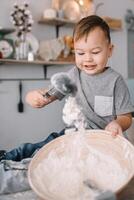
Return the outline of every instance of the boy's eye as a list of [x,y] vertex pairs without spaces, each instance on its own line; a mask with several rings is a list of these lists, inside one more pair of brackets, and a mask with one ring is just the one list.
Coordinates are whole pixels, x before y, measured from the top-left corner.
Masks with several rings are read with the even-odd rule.
[[97,52],[92,52],[92,54],[99,54],[101,52],[99,51],[95,51]]
[[82,52],[75,52],[79,55],[84,55],[84,53]]

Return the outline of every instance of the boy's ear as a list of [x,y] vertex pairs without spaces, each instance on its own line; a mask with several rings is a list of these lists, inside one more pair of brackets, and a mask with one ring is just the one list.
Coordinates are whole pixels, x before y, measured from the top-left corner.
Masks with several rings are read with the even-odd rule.
[[109,51],[109,57],[111,57],[113,52],[114,46],[113,44],[110,44]]

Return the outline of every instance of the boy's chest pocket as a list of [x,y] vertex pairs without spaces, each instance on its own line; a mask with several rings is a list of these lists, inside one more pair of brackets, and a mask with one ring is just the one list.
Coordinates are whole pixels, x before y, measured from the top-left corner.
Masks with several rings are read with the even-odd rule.
[[109,116],[112,115],[113,111],[113,97],[103,96],[95,96],[94,105],[94,111],[99,115],[103,117],[105,116]]

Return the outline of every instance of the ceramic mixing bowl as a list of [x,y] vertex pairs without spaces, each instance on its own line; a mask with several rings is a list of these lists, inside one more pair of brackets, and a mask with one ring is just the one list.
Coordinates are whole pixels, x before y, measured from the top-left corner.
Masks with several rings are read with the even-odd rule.
[[52,141],[39,150],[32,160],[29,166],[28,175],[29,182],[31,187],[35,192],[38,196],[45,200],[49,200],[53,199],[64,200],[68,199],[73,200],[82,199],[86,200],[86,195],[89,199],[90,196],[88,192],[92,189],[96,192],[110,190],[115,193],[119,193],[128,183],[134,175],[134,148],[132,144],[122,136],[118,136],[115,138],[112,137],[109,132],[101,130],[87,130],[83,133],[75,132],[64,135]]

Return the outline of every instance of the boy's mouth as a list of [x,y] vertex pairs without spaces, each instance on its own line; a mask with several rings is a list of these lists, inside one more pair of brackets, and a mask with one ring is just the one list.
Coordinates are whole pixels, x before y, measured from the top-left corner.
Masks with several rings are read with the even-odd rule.
[[94,70],[96,67],[96,65],[84,65],[84,68],[88,70]]

